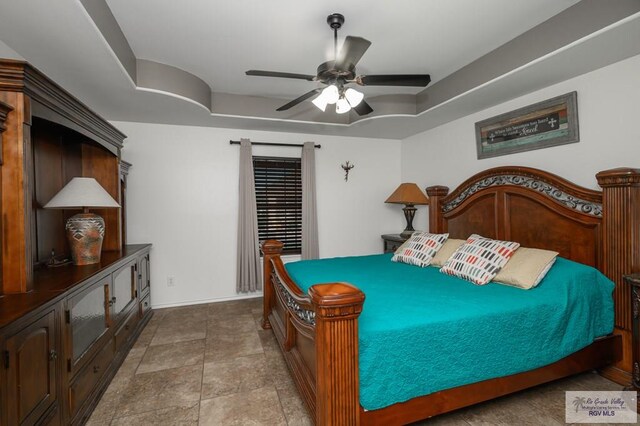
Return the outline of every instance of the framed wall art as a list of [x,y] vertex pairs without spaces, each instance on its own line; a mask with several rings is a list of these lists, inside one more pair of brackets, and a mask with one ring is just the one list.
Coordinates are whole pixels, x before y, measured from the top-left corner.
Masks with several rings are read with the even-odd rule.
[[577,102],[577,92],[575,91],[475,123],[477,152],[477,158],[481,159],[567,144],[579,142],[579,136]]

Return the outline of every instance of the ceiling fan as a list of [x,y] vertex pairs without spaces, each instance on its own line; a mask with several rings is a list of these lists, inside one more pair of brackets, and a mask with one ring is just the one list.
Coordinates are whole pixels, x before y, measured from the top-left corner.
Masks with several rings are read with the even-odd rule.
[[356,65],[370,46],[372,42],[360,37],[347,36],[338,55],[337,48],[337,33],[345,21],[344,15],[337,13],[327,16],[327,22],[334,32],[334,60],[325,62],[318,66],[316,75],[298,74],[294,73],[253,70],[246,71],[246,75],[299,79],[319,82],[327,86],[312,90],[278,108],[277,112],[287,110],[320,93],[312,102],[323,112],[329,104],[336,104],[336,113],[341,114],[354,109],[356,113],[362,116],[370,113],[374,110],[364,99],[364,94],[352,88],[345,87],[351,83],[363,86],[402,86],[425,87],[430,83],[430,74],[370,75],[356,75]]

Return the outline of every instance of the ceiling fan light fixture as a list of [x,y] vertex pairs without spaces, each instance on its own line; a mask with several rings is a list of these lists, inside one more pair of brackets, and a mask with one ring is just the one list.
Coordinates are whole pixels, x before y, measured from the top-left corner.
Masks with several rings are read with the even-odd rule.
[[324,112],[325,111],[328,104],[326,97],[322,93],[314,99],[312,101],[313,104],[319,109]]
[[346,98],[342,97],[336,102],[336,113],[341,114],[347,113],[351,110],[351,106]]
[[350,88],[346,90],[344,95],[346,99],[349,103],[351,107],[355,107],[361,103],[364,97],[364,94],[352,88]]
[[334,85],[329,85],[322,91],[321,96],[323,96],[328,104],[335,104],[339,99],[339,93],[338,88]]
[[[342,99],[340,106],[336,105],[336,111],[341,114],[348,112],[352,107],[359,116],[364,116],[373,112],[373,108],[365,101],[362,93],[352,89],[345,89],[345,85],[355,83],[361,86],[392,86],[425,87],[431,82],[430,74],[405,74],[361,75],[357,74],[356,67],[364,54],[371,45],[370,41],[362,37],[352,36],[346,36],[339,52],[337,48],[338,32],[344,22],[344,16],[338,13],[333,13],[327,17],[327,21],[334,34],[334,49],[333,60],[329,60],[319,65],[315,75],[259,70],[249,70],[245,73],[250,76],[275,77],[311,81],[327,86],[322,89],[321,94],[312,101],[316,106],[324,112],[328,104],[335,104]],[[315,96],[320,90],[321,85],[297,98],[276,109],[276,111],[286,111]]]

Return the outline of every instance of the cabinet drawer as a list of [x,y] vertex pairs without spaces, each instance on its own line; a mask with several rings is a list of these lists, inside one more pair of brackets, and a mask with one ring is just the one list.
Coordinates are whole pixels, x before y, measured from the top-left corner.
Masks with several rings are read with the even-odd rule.
[[127,341],[133,332],[138,321],[138,316],[134,309],[125,321],[123,325],[119,328],[115,335],[115,339],[116,351],[119,351],[121,348]]
[[150,301],[150,295],[148,294],[141,300],[140,305],[140,309],[141,317],[145,315],[151,308]]
[[102,350],[100,350],[97,354],[76,376],[73,382],[70,386],[69,393],[69,407],[71,415],[75,415],[87,398],[95,388],[95,386],[108,368],[114,357],[115,352],[113,340],[109,340]]
[[402,242],[390,241],[385,241],[384,244],[384,252],[387,253],[394,252],[403,244]]
[[408,239],[399,234],[386,234],[380,236],[383,240],[383,249],[384,253],[394,252]]

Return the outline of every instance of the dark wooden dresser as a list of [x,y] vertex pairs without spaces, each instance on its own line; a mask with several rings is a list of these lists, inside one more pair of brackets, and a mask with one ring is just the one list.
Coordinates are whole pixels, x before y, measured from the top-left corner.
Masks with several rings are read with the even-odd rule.
[[70,265],[37,271],[34,278],[34,290],[28,293],[6,295],[0,298],[0,345],[3,359],[2,402],[3,424],[81,424],[86,421],[140,332],[152,314],[150,303],[149,245],[128,245],[120,252],[104,252],[100,264],[83,266]]
[[[127,245],[124,230],[127,171],[131,165],[122,161],[121,156],[125,135],[26,62],[0,59],[0,420],[0,425],[61,425],[85,423],[108,384],[144,326],[152,316],[150,305],[150,245]],[[63,263],[71,255],[65,232],[65,222],[76,211],[44,209],[44,205],[74,177],[93,177],[120,205],[122,209],[93,209],[105,221],[105,231],[100,264],[82,266]]]

